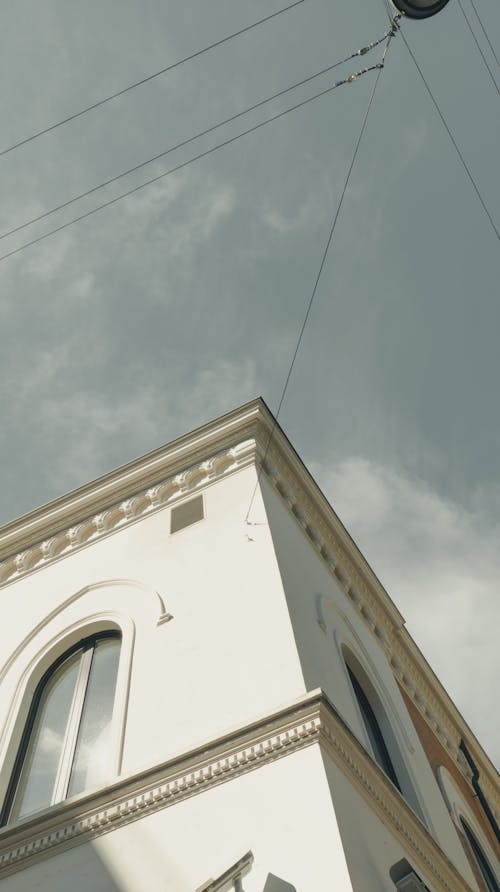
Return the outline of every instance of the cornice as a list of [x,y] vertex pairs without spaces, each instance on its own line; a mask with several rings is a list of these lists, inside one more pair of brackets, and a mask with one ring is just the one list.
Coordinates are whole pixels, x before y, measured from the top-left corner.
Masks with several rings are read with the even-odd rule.
[[120,468],[0,528],[0,589],[65,557],[252,464],[258,463],[269,481],[375,639],[385,652],[397,679],[415,703],[429,726],[470,782],[471,772],[458,746],[463,736],[472,748],[481,776],[482,787],[493,811],[499,816],[498,777],[492,764],[405,628],[402,616],[262,400],[256,399],[159,449]]
[[259,445],[259,457],[266,477],[310,542],[337,584],[351,603],[378,644],[385,652],[395,676],[417,707],[437,738],[458,765],[463,775],[470,783],[472,774],[458,745],[462,736],[472,745],[474,758],[480,771],[482,789],[498,818],[500,806],[499,799],[498,776],[493,765],[404,626],[404,619],[296,453],[290,447],[286,448],[287,441],[282,431],[276,431],[269,447]]
[[[51,564],[145,517],[172,505],[193,493],[255,462],[255,439],[251,438],[218,452],[214,455],[167,477],[163,477],[144,489],[128,493],[126,498],[105,508],[101,502],[96,514],[80,516],[80,521],[73,520],[71,526],[56,529],[48,538],[38,539],[31,530],[29,539],[21,529],[14,544],[19,545],[19,537],[23,540],[23,550],[11,552],[0,564],[0,588],[9,585],[23,577]],[[38,533],[41,525],[37,523],[35,528]],[[2,541],[2,530],[0,530],[0,544]]]
[[470,888],[396,789],[358,741],[322,692],[318,690],[279,710],[211,742],[153,768],[119,781],[106,789],[54,807],[42,815],[0,832],[0,879],[68,849],[188,798],[315,744],[319,745],[324,755],[335,762],[401,844],[418,870],[432,879],[434,892],[471,892]]
[[320,707],[320,745],[323,751],[337,764],[382,821],[406,850],[412,863],[418,871],[427,876],[436,892],[470,892],[470,887],[444,853],[421,821],[378,765],[362,746],[324,695]]
[[272,417],[262,399],[258,398],[195,430],[178,438],[163,446],[27,514],[0,527],[0,560],[4,560],[32,546],[107,510],[116,505],[123,504],[137,495],[193,468],[245,440],[254,438],[256,426],[264,416]]
[[314,692],[291,705],[159,765],[118,781],[100,792],[81,796],[70,802],[60,803],[38,817],[0,831],[0,878],[31,865],[40,859],[53,855],[195,795],[271,762],[283,756],[317,743],[319,738],[319,693]]

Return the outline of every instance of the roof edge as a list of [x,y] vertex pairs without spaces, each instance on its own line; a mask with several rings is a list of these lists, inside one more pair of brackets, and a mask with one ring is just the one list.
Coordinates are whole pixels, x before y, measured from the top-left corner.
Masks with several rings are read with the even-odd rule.
[[227,413],[71,491],[7,523],[0,527],[0,560],[4,560],[12,554],[54,534],[69,524],[76,524],[91,514],[101,511],[172,474],[179,472],[211,455],[216,451],[236,442],[247,432],[251,434],[259,419],[266,421],[269,428],[275,421],[263,398],[258,397]]
[[[362,617],[385,649],[395,675],[403,684],[438,737],[439,727],[432,710],[419,702],[420,686],[424,687],[438,703],[443,719],[459,737],[465,736],[483,775],[488,779],[488,794],[491,802],[497,775],[493,764],[405,627],[403,617],[319,487],[262,398],[258,397],[148,453],[0,527],[0,561],[7,561],[15,555],[21,559],[26,550],[106,510],[171,477],[208,460],[218,453],[233,451],[234,462],[230,469],[238,470],[252,463],[262,465],[266,476],[279,492],[278,479],[294,481],[298,500],[288,508],[334,575],[337,571],[325,552],[324,540],[332,540],[342,553],[342,564],[353,569],[363,597],[357,605]],[[337,578],[348,598],[357,594],[349,579]],[[300,518],[294,509],[295,503],[305,506],[305,516]],[[389,640],[380,639],[380,629],[388,628]],[[17,577],[4,581],[1,573],[0,585],[14,583]],[[30,563],[24,572],[31,572],[37,566]],[[370,607],[376,613],[375,622],[370,613]],[[241,444],[246,444],[243,450],[234,450]]]

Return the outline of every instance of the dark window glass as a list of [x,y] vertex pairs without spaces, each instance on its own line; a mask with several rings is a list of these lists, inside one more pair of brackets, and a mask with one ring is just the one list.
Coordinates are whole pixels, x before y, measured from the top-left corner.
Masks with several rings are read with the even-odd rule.
[[116,638],[105,638],[96,642],[92,658],[92,662],[85,695],[77,741],[71,772],[70,782],[67,795],[72,795],[99,784],[109,776],[111,718],[114,700],[119,654],[119,643]]
[[74,653],[49,678],[41,695],[36,717],[33,723],[11,811],[12,821],[38,810],[51,802],[56,781],[78,670],[78,655]]
[[400,785],[394,768],[378,721],[371,705],[360,683],[349,666],[347,666],[348,672],[361,713],[374,756],[376,761],[396,787],[401,791]]
[[15,822],[87,788],[102,783],[112,772],[110,733],[121,639],[117,633],[107,633],[85,639],[60,658],[43,677],[35,693],[2,815],[2,824]]
[[478,842],[466,823],[461,819],[462,827],[485,883],[488,892],[500,892],[499,886],[495,877],[492,869]]

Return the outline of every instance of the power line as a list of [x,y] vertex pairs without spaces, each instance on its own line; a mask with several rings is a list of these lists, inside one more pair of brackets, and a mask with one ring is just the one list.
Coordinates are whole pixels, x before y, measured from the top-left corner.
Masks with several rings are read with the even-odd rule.
[[145,84],[160,76],[169,72],[187,62],[191,61],[208,52],[252,30],[301,4],[305,0],[297,0],[293,3],[237,31],[232,33],[197,51],[123,88],[60,120],[55,123],[44,128],[0,151],[0,157],[96,109],[136,88]]
[[49,216],[135,172],[179,149],[250,113],[325,74],[359,56],[363,56],[386,40],[389,32],[380,38],[370,43],[341,60],[265,98],[213,125],[185,139],[163,151],[90,188],[10,229],[0,234],[0,240],[12,235]]
[[356,142],[341,194],[335,212],[314,284],[306,309],[304,317],[282,390],[260,466],[248,509],[245,518],[245,524],[254,525],[248,520],[260,481],[261,475],[270,446],[278,423],[278,419],[288,387],[293,370],[316,295],[321,277],[332,241],[341,209],[364,132],[385,61],[390,42],[398,27],[397,23],[399,16],[393,18],[393,26],[389,34],[382,59],[378,66],[378,72],[370,96],[368,104]]
[[452,143],[464,169],[469,179],[489,221],[498,239],[500,240],[500,233],[486,204],[477,185],[468,165],[452,133],[428,83],[417,61],[415,56],[408,43],[403,31],[401,31],[401,36],[416,67],[430,97],[446,131]]
[[494,86],[499,96],[500,96],[500,90],[497,84],[493,73],[489,65],[485,55],[478,41],[468,17],[462,4],[461,0],[458,0],[458,4],[476,46],[480,54]]
[[493,46],[477,10],[474,0],[470,0],[470,2],[483,33],[498,66],[500,67],[500,62]]
[[235,142],[241,138],[269,124],[331,92],[344,84],[349,84],[370,71],[380,69],[380,62],[350,75],[308,98],[241,132],[171,168],[84,213],[0,256],[0,262],[9,258],[78,222],[83,220],[152,184],[227,146]]

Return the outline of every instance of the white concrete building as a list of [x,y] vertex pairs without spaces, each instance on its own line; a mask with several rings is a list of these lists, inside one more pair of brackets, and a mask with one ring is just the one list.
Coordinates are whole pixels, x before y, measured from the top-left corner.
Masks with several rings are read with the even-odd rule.
[[0,582],[4,606],[0,637],[0,892],[187,892],[234,889],[249,892],[389,892],[393,889],[438,892],[475,892],[499,888],[495,854],[498,811],[497,773],[406,631],[402,617],[261,400],[257,400],[0,529]]

